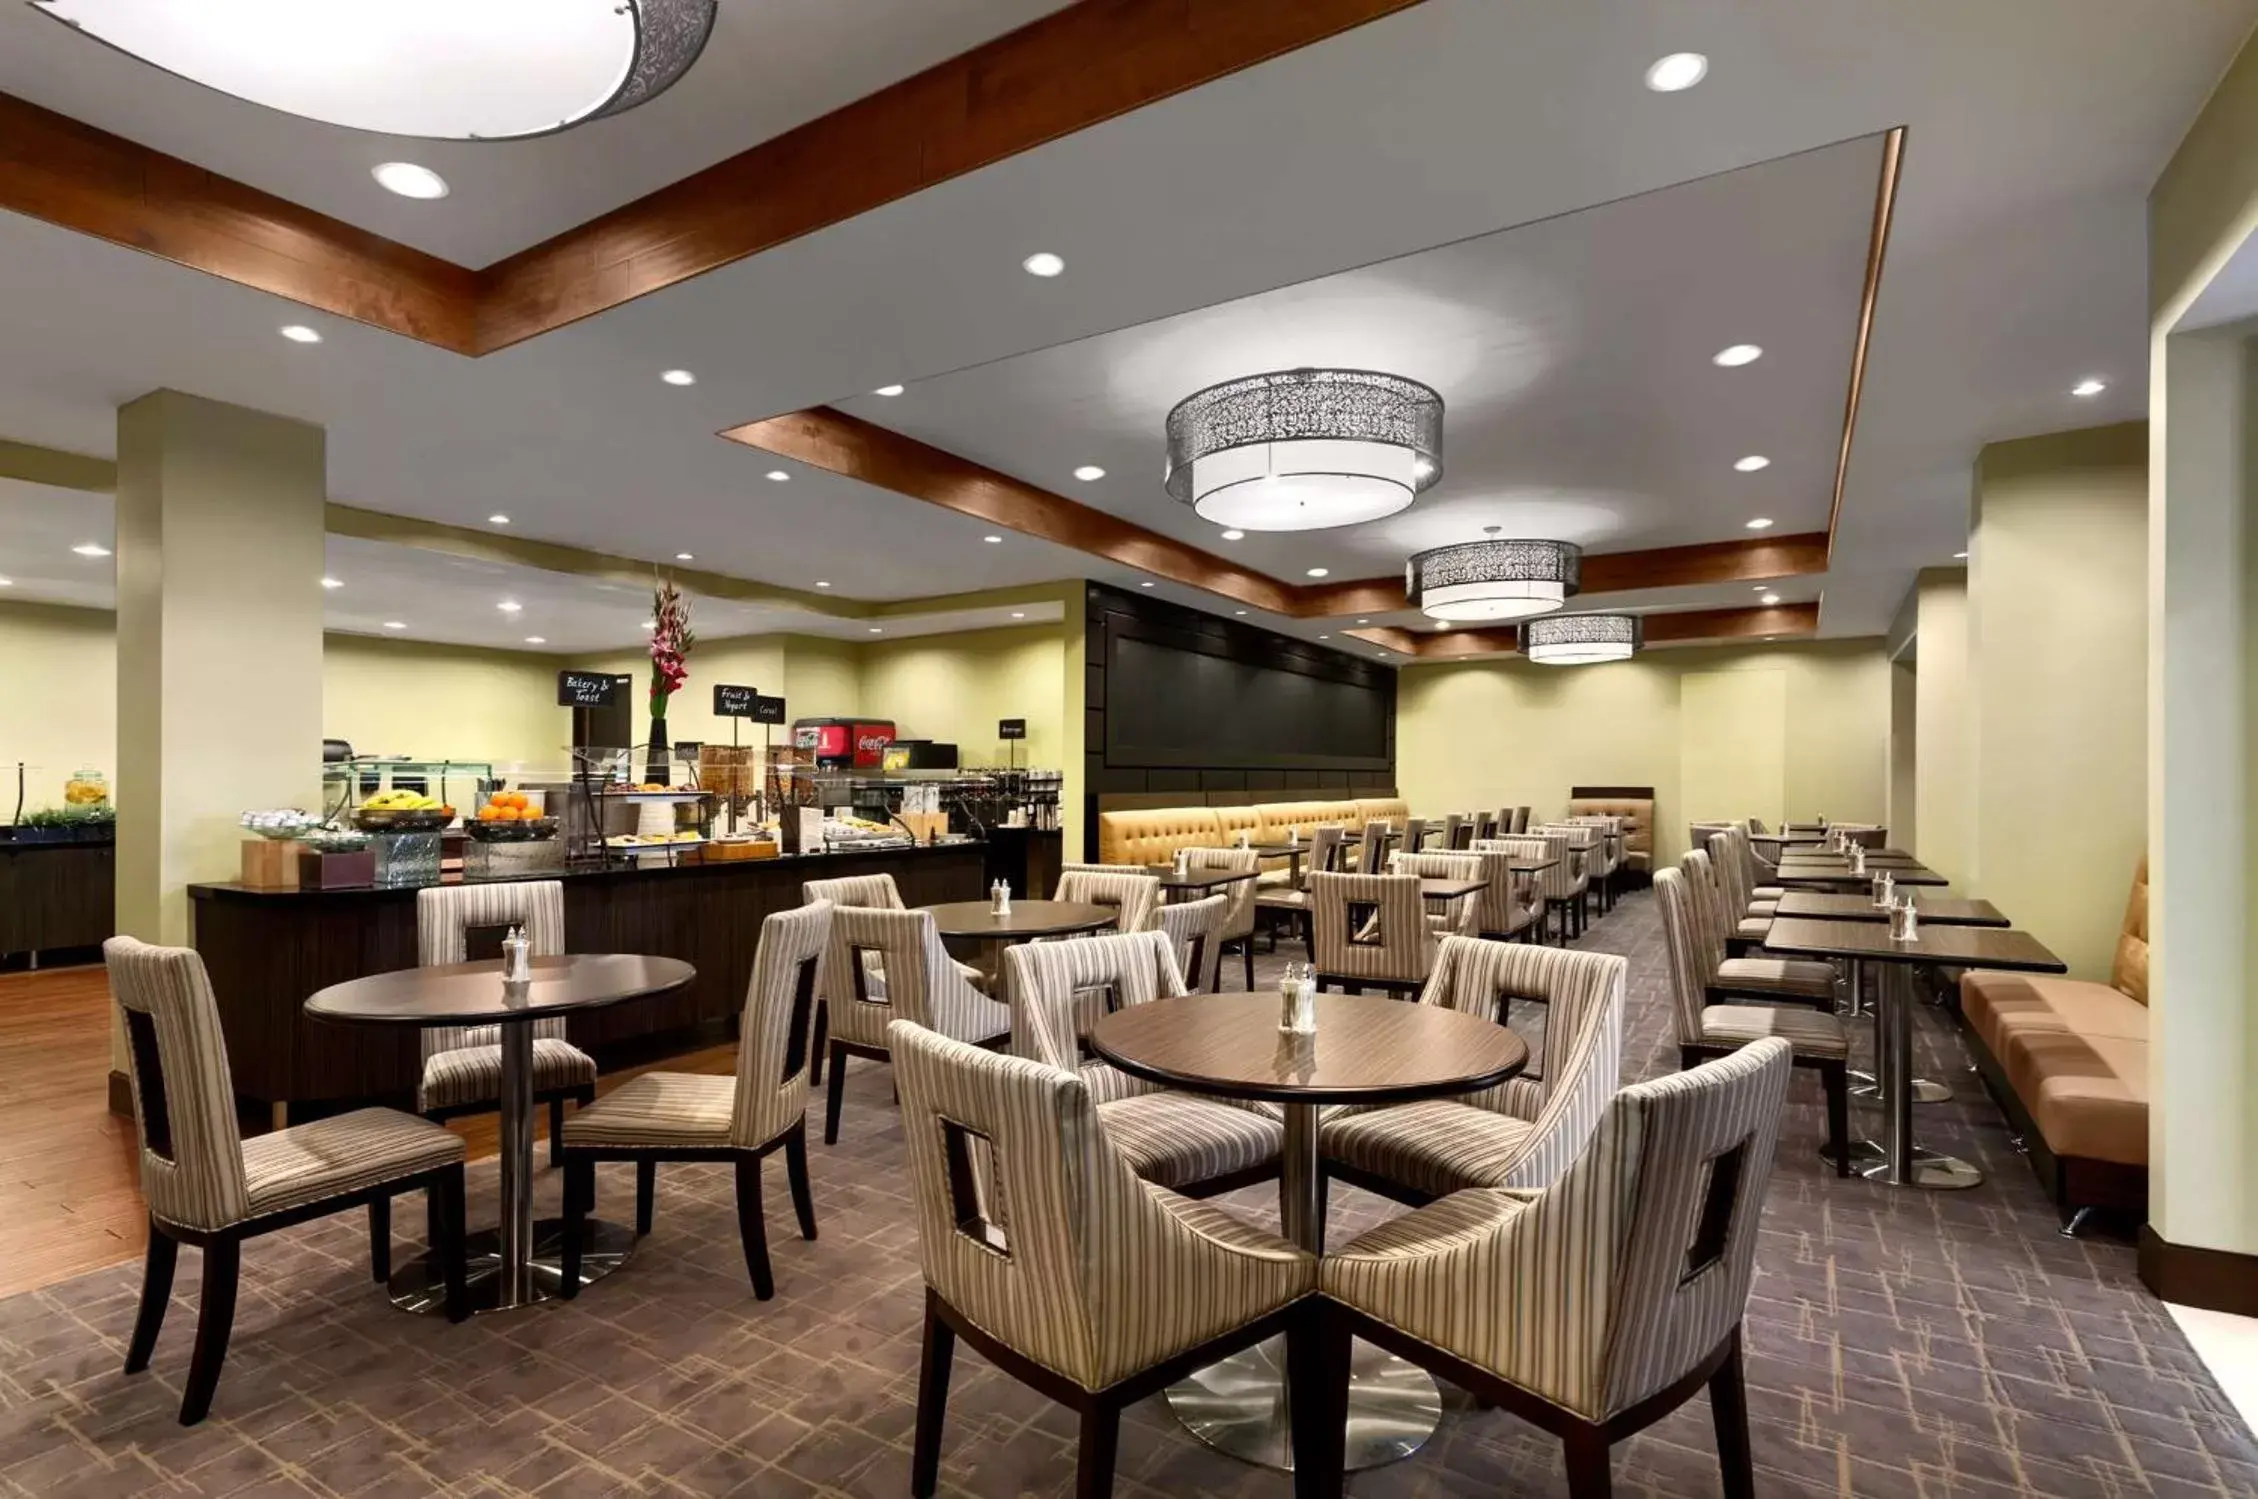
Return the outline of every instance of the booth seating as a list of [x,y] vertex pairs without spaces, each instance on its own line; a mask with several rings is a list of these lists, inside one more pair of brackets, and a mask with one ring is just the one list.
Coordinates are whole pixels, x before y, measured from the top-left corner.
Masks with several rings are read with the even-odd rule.
[[[1367,821],[1380,820],[1400,823],[1409,817],[1409,803],[1396,797],[1355,800],[1309,801],[1217,807],[1199,806],[1101,811],[1098,816],[1099,862],[1110,865],[1154,865],[1170,862],[1179,848],[1235,847],[1242,831],[1253,845],[1287,841],[1290,830],[1306,844],[1320,825],[1334,824],[1361,830]],[[1286,870],[1287,859],[1265,859],[1264,870]]]
[[1961,977],[1961,1007],[1979,1067],[1991,1091],[2023,1137],[2034,1167],[2060,1208],[2078,1218],[2094,1208],[2146,1211],[2149,1097],[2147,864],[2144,858],[2135,876],[2108,984],[2052,976],[1970,971]]
[[1638,798],[1576,794],[1567,802],[1566,816],[1571,819],[1588,816],[1616,817],[1622,819],[1623,851],[1617,873],[1628,872],[1642,881],[1650,877],[1654,863],[1653,833],[1655,805],[1652,797]]

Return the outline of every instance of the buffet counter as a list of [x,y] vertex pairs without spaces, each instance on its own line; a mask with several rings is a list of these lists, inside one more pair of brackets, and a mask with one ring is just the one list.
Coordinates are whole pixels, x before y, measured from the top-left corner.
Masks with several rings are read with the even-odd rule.
[[[269,890],[230,884],[191,885],[193,942],[212,976],[237,1094],[261,1104],[312,1104],[316,1114],[350,1101],[411,1099],[420,1070],[418,1037],[407,1029],[330,1026],[306,1018],[302,1002],[319,988],[355,977],[413,967],[417,964],[416,888]],[[567,947],[572,952],[628,952],[681,958],[697,967],[698,979],[682,991],[571,1017],[569,1037],[602,1057],[601,1049],[730,1020],[743,1005],[761,922],[771,913],[800,905],[803,880],[890,872],[909,906],[982,898],[989,850],[979,841],[662,868],[612,868],[554,875],[564,883]]]
[[0,958],[26,954],[35,963],[42,953],[96,948],[114,933],[115,848],[113,843],[0,841]]

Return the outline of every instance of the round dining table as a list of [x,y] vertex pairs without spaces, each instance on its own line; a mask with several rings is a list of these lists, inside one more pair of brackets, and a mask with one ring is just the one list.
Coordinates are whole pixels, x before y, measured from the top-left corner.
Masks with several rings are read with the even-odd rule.
[[[532,1090],[533,1021],[680,989],[697,976],[693,965],[671,958],[626,954],[578,954],[532,958],[529,980],[505,981],[502,960],[413,968],[369,976],[321,989],[304,1003],[307,1015],[326,1021],[418,1027],[494,1025],[501,1049],[499,1227],[467,1236],[468,1285],[473,1312],[508,1311],[552,1298],[560,1288],[564,1219],[533,1220],[532,1209],[533,1142],[536,1131]],[[397,1268],[388,1287],[395,1305],[421,1314],[444,1314],[444,1281],[436,1255],[427,1253]],[[627,1259],[634,1237],[626,1227],[591,1219],[582,1245],[581,1280],[600,1279]]]
[[997,999],[1008,1001],[1008,970],[1001,957],[1006,947],[1035,939],[1079,935],[1114,928],[1120,916],[1119,907],[1054,900],[1014,900],[1008,912],[996,913],[988,900],[932,904],[919,908],[933,915],[937,932],[942,938],[979,943],[981,951],[977,966],[992,977]]
[[[1523,1072],[1530,1054],[1522,1037],[1488,1018],[1439,1006],[1376,997],[1318,994],[1313,1033],[1283,1032],[1275,993],[1168,997],[1127,1007],[1099,1019],[1088,1036],[1092,1053],[1126,1073],[1184,1091],[1278,1105],[1285,1119],[1279,1209],[1285,1238],[1313,1254],[1322,1254],[1320,1112],[1327,1106],[1394,1104],[1478,1091]],[[1173,1412],[1191,1432],[1218,1449],[1273,1469],[1292,1469],[1285,1340],[1278,1337],[1199,1371],[1167,1392]],[[1351,1469],[1377,1466],[1412,1454],[1430,1437],[1440,1416],[1440,1393],[1432,1378],[1413,1364],[1358,1341],[1352,1358],[1346,1454]]]

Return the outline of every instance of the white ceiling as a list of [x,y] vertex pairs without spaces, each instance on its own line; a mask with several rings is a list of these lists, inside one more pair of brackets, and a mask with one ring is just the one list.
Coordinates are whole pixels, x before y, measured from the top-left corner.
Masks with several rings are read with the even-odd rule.
[[[444,142],[360,132],[285,116],[141,65],[18,3],[0,4],[0,90],[191,161],[295,202],[466,266],[483,267],[1049,13],[1068,0],[722,0],[706,51],[678,86],[644,107],[558,135],[517,142]],[[377,187],[369,169],[399,159],[439,171],[454,190],[443,202],[411,202]]]
[[[466,524],[506,509],[524,533],[660,561],[683,549],[721,571],[792,584],[828,576],[848,595],[896,598],[1113,569],[1017,536],[986,547],[978,523],[824,474],[768,485],[766,457],[712,436],[737,422],[969,368],[1908,124],[1908,159],[1835,570],[1826,581],[1829,632],[1880,632],[1916,566],[1945,560],[1964,543],[1969,467],[1981,442],[2139,414],[2145,408],[2144,193],[2257,13],[2258,0],[1896,0],[1596,0],[1575,6],[1484,0],[1427,3],[480,361],[467,361],[48,227],[0,215],[0,276],[40,294],[0,299],[0,435],[94,453],[112,450],[115,405],[161,383],[326,423],[334,498],[365,507]],[[0,88],[79,90],[70,111],[272,186],[283,169],[330,172],[326,129],[263,115],[237,141],[261,166],[214,159],[194,120],[176,130],[147,106],[152,80],[106,68],[64,81],[17,61],[0,29]],[[481,235],[547,159],[536,142],[486,146],[500,178],[412,210]],[[1662,347],[1700,348],[1711,337],[1700,298],[1662,298],[1636,334]],[[1690,45],[1711,55],[1710,78],[1691,93],[1657,97],[1637,81],[1656,54]],[[1800,432],[1801,390],[1735,418]],[[1065,255],[1066,276],[1037,282],[1017,266],[1035,248]],[[304,349],[274,336],[283,321],[317,321],[329,341]],[[671,98],[612,124],[660,131]],[[700,164],[651,145],[662,178]],[[2096,401],[2066,394],[2089,373],[2112,382]],[[658,370],[697,370],[689,391],[659,385]],[[1159,470],[1157,430],[1141,472]]]

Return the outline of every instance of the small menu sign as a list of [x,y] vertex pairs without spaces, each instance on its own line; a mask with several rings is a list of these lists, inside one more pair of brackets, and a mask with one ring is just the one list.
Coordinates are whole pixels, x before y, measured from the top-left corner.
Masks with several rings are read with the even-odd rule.
[[1023,718],[1008,718],[999,721],[998,740],[1024,740],[1027,736],[1027,721]]
[[744,718],[758,718],[757,705],[760,699],[756,689],[749,686],[716,684],[713,689],[713,713],[717,716]]
[[765,724],[780,725],[786,722],[786,700],[781,697],[755,696],[750,717],[755,721]]
[[617,706],[621,690],[627,679],[614,674],[566,669],[558,673],[557,701],[559,706],[594,709]]

